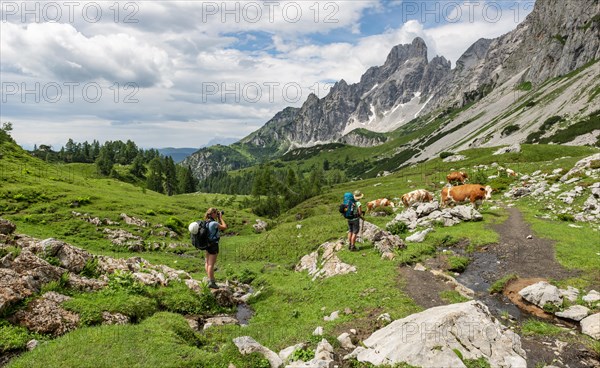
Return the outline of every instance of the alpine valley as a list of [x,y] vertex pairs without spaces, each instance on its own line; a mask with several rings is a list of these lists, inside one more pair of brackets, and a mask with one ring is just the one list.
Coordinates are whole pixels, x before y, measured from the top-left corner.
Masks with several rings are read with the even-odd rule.
[[[278,113],[262,127],[236,143],[227,146],[219,145],[202,148],[185,159],[182,164],[190,167],[197,179],[206,179],[212,174],[234,170],[285,157],[289,160],[304,158],[308,149],[311,155],[343,149],[349,146],[362,147],[360,169],[346,170],[348,177],[372,177],[384,171],[394,171],[406,165],[436,157],[443,152],[454,152],[470,148],[499,146],[520,143],[549,143],[575,145],[599,145],[600,127],[600,63],[600,3],[596,0],[566,1],[538,0],[529,16],[512,31],[496,39],[479,39],[457,61],[454,67],[442,55],[428,59],[427,44],[420,38],[416,38],[409,44],[394,46],[383,65],[370,67],[355,85],[339,80],[322,99],[311,93],[300,108],[288,107]],[[332,155],[342,161],[346,154]]]

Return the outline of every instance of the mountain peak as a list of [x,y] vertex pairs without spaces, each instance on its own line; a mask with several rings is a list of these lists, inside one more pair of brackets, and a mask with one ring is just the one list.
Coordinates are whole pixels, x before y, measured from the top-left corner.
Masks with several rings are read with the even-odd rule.
[[419,58],[427,60],[427,46],[424,40],[420,37],[416,37],[411,44],[402,44],[394,46],[391,51],[388,55],[386,62],[388,64],[397,62],[401,63],[413,58]]

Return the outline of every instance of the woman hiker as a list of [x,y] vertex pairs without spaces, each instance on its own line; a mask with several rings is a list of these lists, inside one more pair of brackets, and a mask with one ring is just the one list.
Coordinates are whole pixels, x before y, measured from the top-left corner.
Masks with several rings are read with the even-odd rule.
[[205,268],[209,281],[208,287],[210,288],[217,289],[218,287],[215,281],[214,273],[214,269],[219,251],[219,242],[220,236],[219,231],[227,229],[227,226],[223,218],[223,211],[219,211],[215,208],[209,208],[205,215],[205,220],[208,224],[208,236],[209,246],[206,250]]
[[359,190],[355,190],[353,194],[354,199],[355,203],[354,214],[354,218],[348,220],[348,233],[349,251],[356,251],[357,249],[355,245],[357,237],[359,233],[360,229],[360,221],[363,214],[360,201],[363,197],[363,194]]

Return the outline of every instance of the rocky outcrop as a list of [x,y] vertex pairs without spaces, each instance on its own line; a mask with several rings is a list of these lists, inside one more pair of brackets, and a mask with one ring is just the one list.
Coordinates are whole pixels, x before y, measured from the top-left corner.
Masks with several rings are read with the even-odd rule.
[[487,307],[477,300],[468,302],[432,308],[396,321],[375,332],[363,342],[363,346],[357,348],[343,359],[354,358],[361,362],[368,362],[375,365],[392,365],[403,362],[416,366],[429,367],[466,367],[454,350],[458,350],[464,359],[476,359],[483,358],[489,362],[492,367],[526,367],[526,352],[521,348],[520,337],[505,327],[492,317]]
[[362,231],[361,236],[365,239],[373,243],[374,247],[378,250],[382,258],[389,259],[393,259],[395,255],[395,251],[397,250],[406,248],[404,241],[399,237],[390,233],[389,231],[383,230],[370,222],[364,221],[362,225]]
[[319,278],[328,278],[337,275],[346,274],[352,272],[356,272],[356,267],[342,262],[336,254],[338,252],[344,247],[344,242],[340,240],[336,243],[330,242],[325,243],[319,246],[319,249],[307,255],[303,256],[298,264],[296,265],[295,270],[299,272],[306,270],[312,277],[313,281]]
[[233,339],[234,343],[242,355],[247,355],[253,353],[259,353],[263,355],[269,362],[271,368],[278,368],[282,366],[283,362],[280,357],[276,353],[265,347],[249,336],[244,336]]
[[519,290],[519,295],[524,299],[531,303],[536,305],[541,308],[544,308],[547,304],[551,304],[558,307],[562,305],[562,298],[560,295],[559,289],[555,286],[543,281],[526,287],[520,291]]
[[600,340],[600,312],[595,314],[591,315],[580,321],[581,325],[582,333],[583,333],[597,340]]
[[476,209],[469,205],[460,205],[449,208],[441,208],[438,201],[419,204],[416,208],[409,208],[398,214],[392,221],[387,224],[388,227],[397,222],[401,222],[407,225],[409,230],[414,230],[418,227],[432,227],[436,222],[446,227],[453,226],[464,221],[480,221],[484,218]]
[[64,309],[59,304],[71,298],[54,292],[48,292],[41,297],[29,303],[26,309],[18,311],[10,318],[11,322],[27,328],[32,331],[42,334],[48,334],[54,336],[59,336],[64,334],[77,328],[79,321],[79,315]]

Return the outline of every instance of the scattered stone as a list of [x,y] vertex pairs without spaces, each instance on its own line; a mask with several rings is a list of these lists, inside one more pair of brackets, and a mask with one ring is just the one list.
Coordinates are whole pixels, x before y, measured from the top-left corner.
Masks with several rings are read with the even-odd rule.
[[421,263],[417,263],[414,268],[415,271],[425,271],[427,270],[425,266],[424,267]]
[[395,256],[395,250],[407,248],[404,241],[399,237],[379,228],[379,227],[369,222],[365,221],[363,222],[362,237],[365,239],[372,242],[376,250],[378,250],[382,258],[389,259],[393,259]]
[[14,315],[9,318],[11,322],[27,328],[32,331],[42,334],[48,334],[56,337],[64,334],[77,328],[79,321],[79,315],[64,309],[59,304],[71,298],[54,292],[49,292],[28,304],[26,309],[17,311]]
[[406,238],[405,241],[408,242],[420,243],[424,241],[427,234],[433,230],[432,228],[428,228],[424,230],[416,233]]
[[131,217],[123,213],[119,215],[121,216],[120,217],[126,224],[133,225],[141,227],[148,227],[151,225],[147,221],[133,217]]
[[268,227],[268,223],[262,220],[258,219],[256,219],[256,224],[253,225],[253,229],[258,233],[262,233],[262,232],[266,231],[267,227]]
[[338,318],[339,318],[339,311],[335,311],[331,313],[330,316],[326,316],[323,318],[325,322],[326,321],[333,321]]
[[583,333],[597,340],[600,340],[600,313],[596,313],[585,318],[580,321],[582,333]]
[[462,155],[451,155],[453,156],[449,156],[443,159],[443,162],[455,162],[459,161],[466,160],[466,156]]
[[11,235],[16,229],[16,225],[14,225],[11,221],[0,218],[0,234],[5,235]]
[[279,356],[283,362],[287,362],[292,355],[293,355],[296,350],[299,350],[304,349],[305,345],[304,343],[300,343],[286,348],[280,351],[278,355],[280,355]]
[[230,316],[224,315],[220,316],[218,316],[210,317],[206,319],[203,326],[203,330],[205,330],[209,328],[214,326],[233,325],[238,325],[239,321],[235,318]]
[[107,238],[115,245],[120,246],[126,246],[138,248],[143,251],[143,241],[142,237],[133,234],[125,230],[121,229],[113,230],[114,229],[104,228],[103,233],[107,234]]
[[39,345],[39,341],[35,339],[31,339],[33,340],[28,341],[26,345],[26,349],[29,351],[31,351],[38,347]]
[[341,347],[345,349],[354,349],[356,346],[353,344],[349,333],[343,333],[337,337],[337,339],[340,343]]
[[323,334],[323,327],[319,326],[313,331],[312,335],[315,336],[322,336]]
[[[587,157],[577,162],[572,169],[560,178],[561,183],[562,182],[567,182],[570,176],[583,171],[587,168],[591,168],[591,163],[594,161],[600,160],[600,153],[595,154]],[[573,179],[577,179],[579,178],[575,178]]]
[[[356,267],[342,262],[336,254],[338,252],[344,247],[344,242],[341,240],[336,243],[328,242],[323,244],[319,247],[320,249],[302,257],[298,265],[296,265],[295,269],[298,273],[307,269],[309,275],[313,276],[312,280],[314,281],[318,278],[328,278],[337,275],[346,274],[352,272],[356,272]],[[322,250],[321,262],[318,262],[319,254],[319,250]]]
[[574,305],[561,312],[556,312],[555,315],[562,318],[578,321],[580,321],[585,318],[588,314],[590,310],[587,307],[579,305]]
[[269,361],[271,368],[278,368],[283,365],[282,359],[275,353],[269,349],[263,346],[251,337],[249,336],[244,336],[233,339],[234,343],[242,355],[245,355],[257,352],[263,355]]
[[571,286],[568,286],[566,290],[564,289],[559,289],[560,296],[567,299],[572,302],[576,301],[579,295],[579,291],[578,289]]
[[600,301],[600,293],[595,290],[591,290],[587,295],[583,296],[582,300],[588,303],[593,303],[599,301]]
[[120,313],[112,313],[105,311],[103,312],[102,313],[102,320],[103,320],[102,324],[109,325],[124,325],[129,323],[130,321],[129,317]]
[[533,236],[532,235],[528,235],[527,238],[528,239],[533,239]]
[[548,302],[558,307],[562,305],[562,299],[559,291],[557,287],[548,283],[549,282],[542,281],[535,284],[526,287],[520,291],[519,290],[519,295],[529,302],[536,305],[542,309]]
[[353,312],[350,308],[346,307],[344,310],[344,313],[347,315],[353,314]]
[[391,315],[390,317],[389,313],[383,313],[377,317],[377,321],[384,322],[382,323],[387,323],[391,322]]

